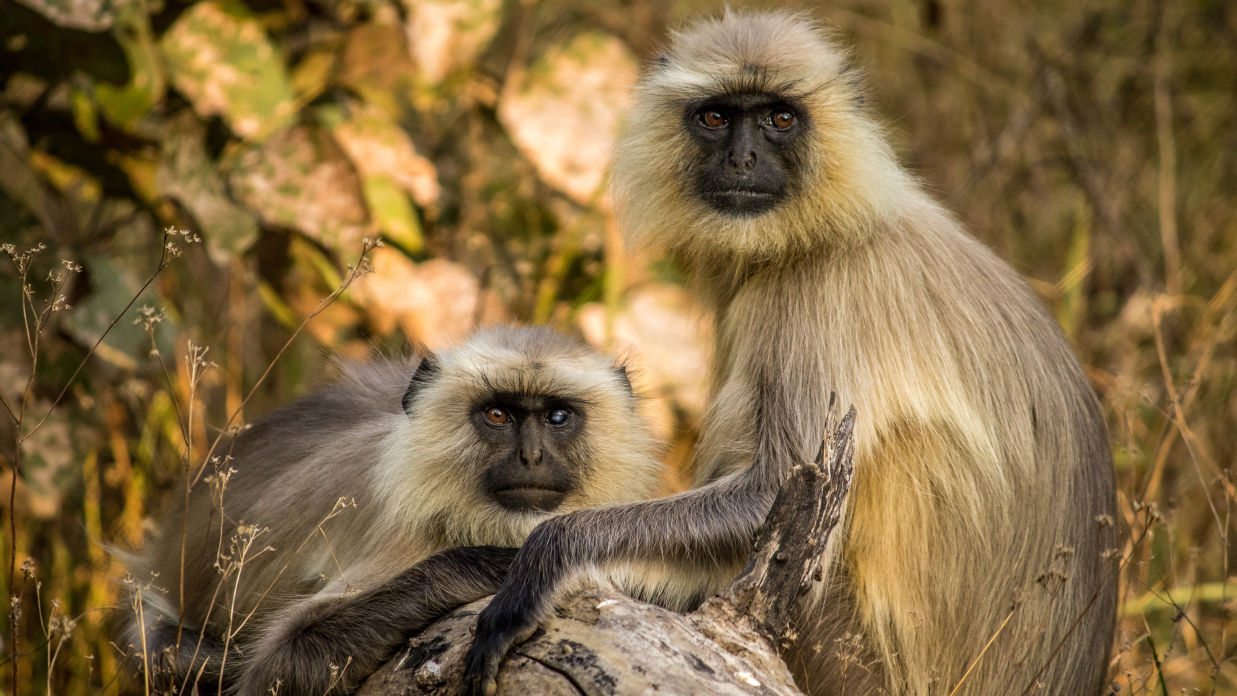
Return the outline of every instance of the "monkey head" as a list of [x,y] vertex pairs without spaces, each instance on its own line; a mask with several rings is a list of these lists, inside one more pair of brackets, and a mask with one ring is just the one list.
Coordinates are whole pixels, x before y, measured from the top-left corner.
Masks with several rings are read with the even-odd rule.
[[560,396],[533,393],[495,392],[473,414],[479,438],[489,446],[482,482],[484,492],[503,507],[514,510],[554,511],[578,484],[579,472],[573,470],[569,462],[586,460],[570,451],[580,442],[585,418],[581,404]]
[[393,515],[445,545],[518,543],[538,521],[567,510],[648,498],[661,480],[656,447],[635,410],[636,402],[625,370],[581,342],[544,328],[520,329],[505,327],[480,332],[460,347],[425,356],[414,372],[403,398],[404,422],[390,433],[391,445],[375,476],[381,498],[391,504]]
[[745,13],[728,11],[720,19],[701,21],[674,37],[671,49],[651,64],[636,91],[635,104],[618,145],[612,178],[619,221],[632,243],[673,251],[688,259],[721,255],[757,260],[826,243],[844,244],[893,214],[893,192],[903,177],[877,125],[864,113],[862,90],[846,53],[825,36],[809,18],[787,12]]

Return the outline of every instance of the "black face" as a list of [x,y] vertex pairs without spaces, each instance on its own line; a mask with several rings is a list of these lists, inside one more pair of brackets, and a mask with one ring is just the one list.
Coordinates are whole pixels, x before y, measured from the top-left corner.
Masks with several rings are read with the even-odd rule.
[[580,459],[572,454],[584,426],[584,412],[578,405],[562,399],[539,396],[498,394],[474,408],[473,419],[480,439],[489,446],[486,468],[481,481],[482,492],[507,509],[553,511],[577,485],[581,473],[571,463]]
[[700,146],[701,159],[692,169],[696,194],[717,212],[737,217],[754,216],[772,209],[789,194],[797,173],[798,163],[796,144],[806,127],[799,109],[791,102],[773,95],[756,93],[752,94],[723,95],[695,102],[688,107],[685,116],[687,130]]

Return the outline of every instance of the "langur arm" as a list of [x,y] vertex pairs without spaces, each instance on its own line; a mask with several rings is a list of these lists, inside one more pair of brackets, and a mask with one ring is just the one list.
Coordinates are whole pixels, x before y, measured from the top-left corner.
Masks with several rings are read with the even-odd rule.
[[776,488],[765,487],[750,469],[701,488],[664,499],[602,509],[581,510],[548,520],[536,527],[516,555],[510,572],[495,596],[479,617],[474,640],[466,659],[465,688],[473,696],[495,693],[495,678],[500,662],[513,645],[529,638],[552,607],[557,592],[581,567],[633,558],[658,561],[726,565],[744,559],[750,551],[752,536],[766,516],[776,495]]
[[355,596],[308,600],[292,606],[274,621],[245,657],[245,666],[235,692],[241,696],[262,696],[278,681],[280,694],[350,694],[409,638],[451,609],[496,592],[517,551],[513,548],[482,546],[451,549],[438,553],[404,571],[386,583]]

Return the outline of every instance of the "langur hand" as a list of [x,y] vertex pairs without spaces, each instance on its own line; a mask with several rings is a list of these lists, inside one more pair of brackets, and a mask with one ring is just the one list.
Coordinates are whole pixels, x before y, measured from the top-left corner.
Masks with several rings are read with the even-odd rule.
[[496,677],[500,664],[512,646],[530,638],[550,610],[562,580],[581,559],[572,552],[575,529],[583,510],[547,520],[534,529],[518,552],[504,583],[478,618],[473,641],[465,661],[464,684],[467,696],[491,696],[497,691]]
[[514,593],[501,591],[479,615],[473,643],[466,657],[464,677],[465,693],[469,696],[493,696],[497,691],[496,677],[500,664],[513,646],[529,639],[536,630],[541,619],[540,612],[531,608],[529,604],[517,604],[506,600]]

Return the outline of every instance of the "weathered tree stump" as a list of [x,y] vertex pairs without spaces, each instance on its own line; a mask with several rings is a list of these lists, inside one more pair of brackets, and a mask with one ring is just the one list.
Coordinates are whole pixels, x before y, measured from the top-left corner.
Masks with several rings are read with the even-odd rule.
[[[818,560],[841,516],[852,473],[854,410],[839,418],[832,400],[824,428],[826,435],[816,461],[793,467],[756,538],[747,567],[731,584],[692,613],[680,614],[603,589],[585,590],[566,600],[532,637],[512,650],[498,674],[499,696],[656,693],[677,694],[801,694],[778,652],[789,641],[788,626],[798,600],[824,576]],[[489,599],[465,606],[429,627],[367,681],[359,693],[365,696],[460,693],[464,657],[470,645],[476,616]]]

